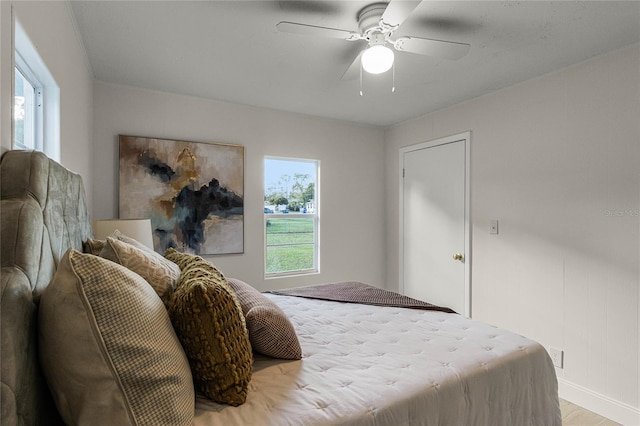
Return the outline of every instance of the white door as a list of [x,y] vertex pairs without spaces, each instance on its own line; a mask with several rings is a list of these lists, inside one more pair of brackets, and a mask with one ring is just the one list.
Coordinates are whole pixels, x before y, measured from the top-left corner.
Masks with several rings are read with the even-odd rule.
[[400,270],[401,288],[406,295],[435,304],[448,307],[461,314],[470,316],[470,251],[468,222],[469,146],[470,132],[402,149],[400,155],[402,179],[401,200]]

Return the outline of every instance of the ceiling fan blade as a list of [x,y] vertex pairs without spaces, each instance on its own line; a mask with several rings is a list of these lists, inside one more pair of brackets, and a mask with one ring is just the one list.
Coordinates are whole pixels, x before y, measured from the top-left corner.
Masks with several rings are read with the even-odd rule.
[[282,21],[276,25],[279,31],[289,33],[314,36],[327,37],[349,40],[354,40],[359,38],[360,34],[350,31],[331,28],[297,23]]
[[413,11],[421,2],[421,0],[391,0],[381,18],[382,22],[390,26],[398,26],[402,24]]
[[398,51],[415,53],[416,54],[438,57],[454,60],[459,59],[466,55],[470,48],[470,44],[414,37],[400,37],[394,42],[394,46]]
[[343,74],[340,80],[353,80],[359,77],[360,70],[361,66],[361,57],[363,53],[363,50],[360,51],[353,61]]

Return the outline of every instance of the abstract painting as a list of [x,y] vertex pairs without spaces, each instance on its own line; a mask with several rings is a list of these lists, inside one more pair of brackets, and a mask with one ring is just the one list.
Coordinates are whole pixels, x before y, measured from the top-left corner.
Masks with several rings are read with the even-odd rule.
[[151,218],[155,251],[163,254],[167,248],[172,247],[179,251],[196,254],[219,254],[242,253],[244,249],[244,226],[243,203],[244,179],[244,146],[215,143],[203,143],[119,135],[119,218]]

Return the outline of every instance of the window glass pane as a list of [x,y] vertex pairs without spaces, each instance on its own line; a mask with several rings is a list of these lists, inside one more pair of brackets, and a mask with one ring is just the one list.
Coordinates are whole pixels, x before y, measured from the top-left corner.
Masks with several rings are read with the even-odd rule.
[[267,275],[273,275],[297,272],[314,272],[318,270],[317,254],[318,250],[317,231],[318,233],[316,186],[318,162],[312,160],[282,159],[266,158],[265,163],[265,181],[264,204],[265,226],[265,270]]
[[28,80],[27,80],[17,67],[15,69],[14,123],[14,142],[16,146],[25,149],[34,149],[34,142],[34,88]]

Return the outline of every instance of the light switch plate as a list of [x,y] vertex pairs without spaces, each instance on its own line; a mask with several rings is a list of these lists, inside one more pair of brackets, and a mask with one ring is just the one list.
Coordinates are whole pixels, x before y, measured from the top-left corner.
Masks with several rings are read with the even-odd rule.
[[563,367],[564,355],[562,350],[550,346],[549,350],[549,354],[555,367],[562,369]]
[[499,234],[499,226],[497,218],[496,220],[491,220],[490,223],[490,234],[495,235]]

